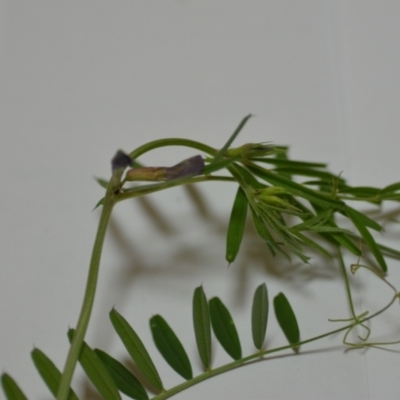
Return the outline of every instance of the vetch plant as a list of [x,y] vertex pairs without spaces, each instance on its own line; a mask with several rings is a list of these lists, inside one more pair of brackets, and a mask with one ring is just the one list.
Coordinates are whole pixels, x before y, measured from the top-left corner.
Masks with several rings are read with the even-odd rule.
[[[51,392],[58,400],[79,399],[70,386],[78,362],[103,398],[109,400],[120,399],[122,393],[133,399],[146,400],[151,396],[141,380],[143,376],[156,393],[152,398],[157,400],[166,399],[200,382],[262,358],[267,360],[269,355],[291,349],[299,354],[306,344],[340,332],[344,333],[343,342],[352,347],[365,347],[400,343],[399,339],[385,343],[370,341],[371,327],[366,323],[390,308],[400,296],[398,291],[387,279],[387,257],[400,259],[400,252],[377,242],[371,232],[383,230],[379,223],[353,206],[361,201],[380,207],[384,201],[400,201],[400,182],[382,188],[349,186],[343,178],[328,171],[325,164],[290,160],[287,147],[261,143],[251,143],[236,147],[230,146],[251,116],[247,115],[242,121],[224,146],[218,150],[197,141],[176,138],[157,140],[139,147],[129,154],[119,151],[112,160],[112,174],[109,180],[97,180],[106,189],[104,197],[97,204],[102,210],[91,258],[87,283],[81,310],[76,328],[68,330],[68,337],[71,343],[64,367],[61,371],[40,349],[34,349],[31,355],[36,368]],[[137,376],[122,363],[100,349],[93,349],[84,341],[95,297],[102,250],[108,223],[114,206],[123,201],[181,185],[200,183],[206,181],[227,181],[237,185],[226,236],[226,260],[230,263],[234,262],[239,252],[245,230],[246,220],[251,217],[255,230],[273,255],[282,254],[289,262],[294,257],[306,264],[312,252],[320,253],[328,262],[333,258],[338,258],[351,315],[348,319],[338,320],[341,326],[313,337],[303,338],[300,331],[301,324],[290,301],[290,294],[277,293],[270,302],[266,283],[262,283],[256,288],[251,309],[251,330],[255,352],[244,356],[240,339],[231,313],[219,297],[207,298],[205,289],[201,286],[195,288],[192,301],[194,335],[204,373],[194,376],[191,362],[180,340],[168,323],[160,314],[150,318],[150,329],[154,344],[171,368],[183,378],[183,382],[171,388],[164,382],[141,339],[130,322],[115,309],[110,311],[110,319],[114,329],[141,374]],[[367,270],[393,290],[393,297],[383,308],[371,314],[356,310],[349,281],[349,272],[354,274],[360,269]],[[146,167],[139,162],[140,156],[155,149],[170,146],[185,146],[201,152],[171,167]],[[265,341],[270,314],[270,303],[287,344],[276,348],[265,348]],[[28,399],[11,376],[4,373],[1,380],[6,399],[15,400]],[[222,347],[234,361],[220,366],[212,366],[212,332]],[[357,327],[362,327],[365,333],[355,342],[349,341],[349,334]],[[345,262],[343,252],[351,253],[358,261],[348,267]],[[339,224],[338,216],[349,222],[353,228],[347,228]],[[228,171],[228,175],[219,173],[223,170]]]

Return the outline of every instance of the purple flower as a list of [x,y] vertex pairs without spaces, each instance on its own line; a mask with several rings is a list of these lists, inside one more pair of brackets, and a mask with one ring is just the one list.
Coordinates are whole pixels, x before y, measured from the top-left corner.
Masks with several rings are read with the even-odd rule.
[[204,168],[204,159],[199,155],[192,157],[187,159],[174,166],[167,169],[166,180],[170,180],[185,177],[193,176],[201,174]]
[[122,151],[123,150],[118,150],[111,162],[112,168],[112,172],[116,171],[117,170],[124,170],[126,167],[134,165],[133,164],[131,157],[127,154]]

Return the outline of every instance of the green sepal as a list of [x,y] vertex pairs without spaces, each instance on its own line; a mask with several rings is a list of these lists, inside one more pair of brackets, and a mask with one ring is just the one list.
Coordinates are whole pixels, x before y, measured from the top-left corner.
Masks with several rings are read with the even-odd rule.
[[108,185],[109,185],[109,181],[105,180],[107,179],[101,178],[95,178],[96,182],[102,187],[105,189],[107,189]]
[[99,207],[104,204],[105,198],[103,198],[99,200],[95,206],[92,211],[93,211]]

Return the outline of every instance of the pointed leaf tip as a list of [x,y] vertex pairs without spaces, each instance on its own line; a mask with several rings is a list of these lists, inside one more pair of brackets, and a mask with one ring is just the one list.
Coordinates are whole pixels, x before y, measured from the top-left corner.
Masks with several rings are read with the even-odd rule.
[[[290,304],[285,295],[281,291],[274,299],[274,308],[276,317],[281,328],[288,341],[292,345],[298,343],[300,340],[300,333],[296,317]],[[298,350],[297,346],[292,348],[296,351]]]
[[223,147],[216,155],[210,165],[215,163],[221,159],[225,154],[226,151],[230,146],[242,129],[247,122],[252,116],[251,114],[250,114],[245,117],[242,120],[236,129],[230,137]]
[[243,238],[245,227],[247,215],[248,204],[248,200],[246,194],[243,189],[239,186],[237,191],[232,209],[229,223],[228,227],[226,243],[226,259],[230,264],[235,260],[238,253]]
[[234,322],[228,310],[218,297],[214,297],[209,302],[211,322],[214,333],[220,343],[225,350],[233,359],[238,360],[242,357],[242,352],[239,337]]
[[5,373],[1,375],[1,382],[3,389],[4,392],[6,396],[7,400],[27,400],[27,397],[25,395],[11,376]]
[[265,283],[258,286],[254,294],[252,309],[252,316],[251,320],[252,324],[252,331],[253,341],[256,348],[261,350],[263,346],[265,338],[266,333],[268,316],[269,306],[267,288]]
[[114,308],[110,313],[110,319],[116,331],[128,352],[137,366],[149,382],[158,390],[163,390],[163,384],[156,368],[142,341],[126,320]]
[[168,324],[161,315],[155,315],[150,320],[150,326],[155,344],[167,363],[179,374],[186,380],[190,380],[193,376],[191,364],[182,344]]
[[[31,353],[32,359],[40,375],[52,394],[56,397],[61,377],[61,372],[57,368],[53,362],[39,349],[35,348]],[[70,390],[68,400],[78,400],[76,395],[71,388]]]

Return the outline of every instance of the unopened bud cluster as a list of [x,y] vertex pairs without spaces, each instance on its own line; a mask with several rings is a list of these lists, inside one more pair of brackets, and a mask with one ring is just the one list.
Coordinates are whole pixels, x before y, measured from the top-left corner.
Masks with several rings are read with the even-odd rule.
[[271,146],[261,143],[248,143],[236,148],[231,148],[226,151],[225,155],[229,157],[238,157],[240,156],[245,159],[250,159],[256,157],[262,157],[266,155],[274,153],[275,150],[273,146]]
[[254,191],[253,194],[256,200],[260,203],[292,211],[300,212],[300,210],[288,201],[293,195],[293,193],[287,190],[282,187],[276,186],[272,186]]

